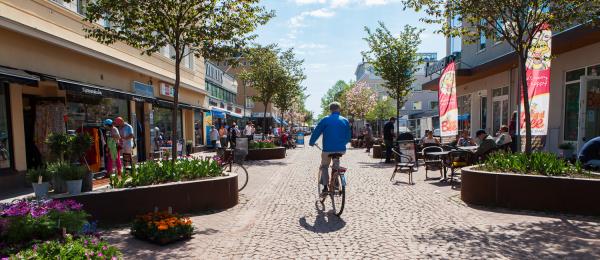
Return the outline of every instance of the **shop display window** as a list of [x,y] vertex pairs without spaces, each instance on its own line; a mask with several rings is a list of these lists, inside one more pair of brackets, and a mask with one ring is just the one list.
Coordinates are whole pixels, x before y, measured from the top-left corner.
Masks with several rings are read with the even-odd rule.
[[11,167],[11,149],[10,140],[11,140],[9,123],[8,114],[8,105],[7,85],[0,85],[0,169],[5,169]]
[[68,94],[67,99],[68,114],[67,127],[68,129],[73,130],[83,127],[102,127],[104,119],[110,119],[114,120],[117,117],[121,116],[124,120],[129,121],[129,116],[128,100],[112,98],[107,98],[91,97],[80,95],[74,95]]
[[[172,142],[171,138],[173,129],[172,128],[172,109],[170,108],[157,106],[153,107],[154,127],[153,131],[155,131],[153,145],[154,150],[156,150],[160,147],[167,147],[171,146]],[[182,112],[180,109],[177,114],[178,114],[177,123],[177,129],[178,137],[181,141],[183,139],[182,126]]]

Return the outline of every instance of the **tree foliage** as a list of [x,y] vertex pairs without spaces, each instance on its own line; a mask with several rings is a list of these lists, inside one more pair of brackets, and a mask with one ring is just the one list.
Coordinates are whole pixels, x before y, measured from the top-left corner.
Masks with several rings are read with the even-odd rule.
[[[377,74],[386,81],[383,86],[387,89],[389,96],[396,100],[396,107],[400,107],[399,104],[403,102],[406,96],[409,94],[411,86],[415,80],[414,75],[417,72],[420,59],[417,53],[417,49],[421,42],[420,37],[421,30],[408,25],[405,26],[402,32],[396,37],[390,32],[383,22],[379,22],[379,27],[373,31],[367,27],[364,28],[368,36],[364,38],[368,45],[370,50],[362,52],[363,57],[373,66]],[[399,118],[399,110],[396,113]]]
[[[285,73],[284,81],[278,90],[273,100],[273,104],[279,109],[282,115],[288,112],[293,112],[292,109],[299,107],[299,103],[303,103],[305,95],[304,94],[306,87],[301,86],[302,81],[307,78],[306,77],[302,66],[304,61],[296,58],[292,48],[283,52],[280,58],[280,61]],[[295,109],[297,113],[299,109]]]
[[393,105],[393,100],[389,98],[385,98],[378,101],[377,102],[372,110],[366,115],[366,119],[370,121],[385,120],[386,120],[396,115],[396,108],[394,104]]
[[344,103],[343,98],[344,94],[351,86],[352,82],[348,83],[343,80],[338,80],[327,92],[321,99],[321,107],[322,111],[318,118],[323,118],[329,114],[329,105],[333,102],[338,102],[342,104],[342,110],[345,106],[341,103]]
[[[191,55],[208,58],[220,59],[232,55],[254,38],[250,33],[254,31],[258,25],[265,24],[274,14],[258,4],[260,0],[209,0],[205,1],[191,0],[96,0],[88,1],[84,20],[90,23],[85,29],[87,36],[103,44],[112,44],[116,42],[123,42],[140,50],[142,54],[150,55],[159,52],[161,48],[168,46],[174,49],[175,80],[174,85],[174,103],[172,121],[172,141],[173,165],[176,159],[177,149],[177,110],[179,98],[180,74],[180,66],[184,57]],[[98,26],[97,22],[102,20],[110,26],[106,27]]]
[[[421,20],[427,23],[436,23],[442,25],[441,32],[448,36],[461,36],[468,42],[472,42],[482,34],[505,42],[511,46],[518,56],[519,72],[524,107],[526,131],[526,152],[531,153],[531,126],[529,98],[527,92],[528,88],[525,63],[529,52],[535,43],[532,41],[542,25],[549,25],[552,30],[562,30],[579,23],[586,24],[590,23],[594,24],[598,22],[600,15],[600,0],[529,0],[525,1],[503,0],[404,0],[405,7],[414,9],[418,11],[423,10],[429,15]],[[462,22],[462,26],[453,27],[450,21],[455,17]]]

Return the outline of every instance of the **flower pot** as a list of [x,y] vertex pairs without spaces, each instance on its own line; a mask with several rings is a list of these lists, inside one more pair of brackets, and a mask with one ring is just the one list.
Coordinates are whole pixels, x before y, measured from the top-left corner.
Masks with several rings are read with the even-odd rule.
[[35,197],[39,199],[48,197],[49,186],[49,182],[43,182],[39,184],[37,183],[32,183],[33,188],[35,195]]
[[69,180],[71,181],[66,181],[67,190],[69,194],[74,195],[76,195],[81,193],[82,185],[82,180]]
[[93,189],[93,173],[88,171],[85,175],[83,179],[82,186],[82,191],[85,192],[92,191]]
[[54,193],[63,193],[67,191],[66,185],[64,180],[59,176],[54,176],[52,183],[53,189],[54,189]]

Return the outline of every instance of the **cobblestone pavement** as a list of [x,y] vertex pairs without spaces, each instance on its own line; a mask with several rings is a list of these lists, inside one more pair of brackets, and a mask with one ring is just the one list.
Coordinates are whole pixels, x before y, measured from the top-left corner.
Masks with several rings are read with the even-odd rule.
[[120,247],[128,259],[271,259],[279,258],[352,259],[360,258],[435,259],[600,259],[600,218],[469,207],[460,201],[460,191],[434,180],[425,181],[423,168],[415,174],[415,185],[406,185],[407,176],[401,176],[395,184],[390,182],[392,166],[380,164],[378,159],[372,159],[361,149],[350,149],[341,164],[349,168],[346,209],[340,219],[328,212],[318,211],[315,206],[316,190],[316,170],[320,154],[316,149],[307,147],[289,151],[287,159],[254,163],[249,166],[250,177],[248,187],[240,194],[240,204],[232,209],[191,217],[198,231],[192,240],[163,247],[151,245],[131,238],[127,228],[115,229],[108,232],[109,241]]

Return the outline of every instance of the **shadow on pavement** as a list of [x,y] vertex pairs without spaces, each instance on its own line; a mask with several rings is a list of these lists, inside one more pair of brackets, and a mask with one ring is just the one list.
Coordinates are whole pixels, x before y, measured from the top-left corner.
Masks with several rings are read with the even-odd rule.
[[249,167],[258,166],[274,166],[272,165],[279,166],[287,166],[289,163],[282,161],[285,159],[280,159],[276,160],[262,160],[250,161],[246,161],[244,162],[244,166],[251,166]]
[[[600,251],[597,246],[600,242],[600,224],[585,222],[571,222],[564,219],[547,222],[534,222],[513,224],[502,226],[470,227],[466,228],[448,227],[439,228],[422,235],[414,236],[417,241],[427,244],[448,244],[449,251],[445,254],[457,255],[468,258],[473,257],[488,259],[503,258],[507,257],[517,259],[600,259]],[[447,255],[439,255],[435,253],[429,253],[423,257],[432,258],[447,258]]]
[[361,162],[357,163],[360,164],[360,168],[369,168],[388,169],[392,169],[396,166],[392,163],[388,164],[381,162],[382,163],[376,162],[377,163],[365,162]]
[[316,233],[329,233],[338,231],[345,227],[346,223],[342,218],[336,216],[333,212],[329,211],[325,212],[322,208],[317,207],[317,215],[314,222],[314,225],[310,225],[306,220],[306,216],[299,219],[299,224],[304,228],[309,231]]

